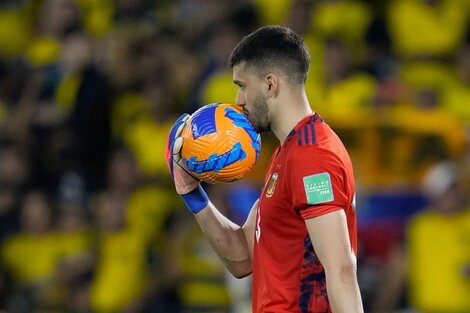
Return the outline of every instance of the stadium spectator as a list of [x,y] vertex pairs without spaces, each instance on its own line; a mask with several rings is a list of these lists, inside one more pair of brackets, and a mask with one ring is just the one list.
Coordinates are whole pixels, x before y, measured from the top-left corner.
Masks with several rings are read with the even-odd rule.
[[[451,313],[464,312],[470,310],[470,300],[468,296],[470,289],[470,278],[468,270],[470,263],[470,252],[469,248],[470,226],[468,171],[454,162],[439,163],[427,173],[423,182],[423,190],[431,201],[429,208],[413,217],[407,229],[407,262],[409,269],[407,273],[409,296],[411,307],[424,312],[447,312]],[[435,246],[445,247],[445,253],[439,253]]]
[[1,251],[2,265],[11,276],[13,285],[13,295],[8,304],[9,310],[21,312],[29,312],[39,309],[46,309],[50,306],[54,307],[54,299],[57,295],[55,291],[56,283],[55,278],[56,270],[62,258],[65,254],[61,246],[56,244],[57,237],[53,229],[53,212],[52,203],[44,192],[37,190],[31,190],[24,195],[20,208],[20,230],[5,240]]

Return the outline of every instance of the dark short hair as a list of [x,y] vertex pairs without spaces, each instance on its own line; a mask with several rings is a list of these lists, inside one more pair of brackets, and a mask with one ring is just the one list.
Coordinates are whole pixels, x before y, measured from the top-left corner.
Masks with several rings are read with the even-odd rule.
[[290,83],[297,84],[305,83],[310,63],[310,56],[307,48],[302,38],[297,34],[288,28],[280,26],[264,26],[243,38],[233,50],[229,60],[229,65],[231,68],[245,61],[247,66],[254,67],[263,74],[268,70],[273,69],[277,69],[289,79]]

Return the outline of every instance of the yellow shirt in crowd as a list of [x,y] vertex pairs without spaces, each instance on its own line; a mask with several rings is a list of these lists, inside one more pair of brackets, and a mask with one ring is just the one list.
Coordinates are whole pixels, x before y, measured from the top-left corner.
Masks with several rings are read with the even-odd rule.
[[464,266],[470,264],[470,209],[453,216],[447,216],[434,212],[427,212],[419,215],[412,220],[408,229],[409,272],[410,292],[410,301],[415,308],[423,312],[436,313],[444,312],[449,313],[470,312],[470,277],[464,275]]

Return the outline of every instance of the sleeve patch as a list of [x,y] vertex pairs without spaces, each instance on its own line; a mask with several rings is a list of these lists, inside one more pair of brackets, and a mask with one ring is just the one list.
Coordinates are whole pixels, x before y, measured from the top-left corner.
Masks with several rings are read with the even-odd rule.
[[304,188],[308,204],[316,204],[328,202],[333,201],[334,197],[332,188],[331,179],[329,173],[326,172],[318,174],[303,177]]

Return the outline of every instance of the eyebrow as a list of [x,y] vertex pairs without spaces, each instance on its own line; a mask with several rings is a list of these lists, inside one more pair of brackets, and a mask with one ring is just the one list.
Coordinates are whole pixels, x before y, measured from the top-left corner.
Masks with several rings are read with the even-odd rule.
[[240,86],[243,84],[238,80],[233,80],[233,81],[236,85]]

